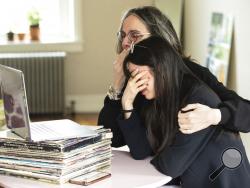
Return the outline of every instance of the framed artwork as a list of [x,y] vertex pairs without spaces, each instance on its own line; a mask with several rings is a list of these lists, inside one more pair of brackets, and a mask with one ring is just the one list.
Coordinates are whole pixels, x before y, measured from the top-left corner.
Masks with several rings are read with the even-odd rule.
[[216,76],[218,80],[224,84],[226,87],[227,83],[227,80],[229,64],[230,52],[232,39],[233,29],[233,17],[230,15],[226,15],[222,13],[220,13],[214,12],[216,13],[212,13],[211,22],[211,27],[209,35],[209,40],[207,50],[206,65],[209,70]]

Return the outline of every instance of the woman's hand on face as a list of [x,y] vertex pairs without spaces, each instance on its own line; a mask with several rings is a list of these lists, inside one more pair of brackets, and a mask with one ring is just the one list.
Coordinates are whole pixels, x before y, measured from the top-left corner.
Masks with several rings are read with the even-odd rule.
[[122,91],[121,90],[125,81],[125,76],[123,70],[123,64],[124,60],[128,54],[130,50],[131,49],[125,49],[118,55],[117,56],[115,62],[113,64],[113,73],[114,77],[113,86],[116,90]]
[[133,109],[133,103],[135,98],[138,93],[147,87],[148,82],[148,78],[145,78],[145,75],[149,72],[147,71],[143,71],[139,72],[138,68],[131,73],[131,76],[124,91],[122,99],[122,103],[123,109],[130,110],[128,109]]
[[190,104],[188,105],[184,108],[179,111],[178,116],[178,122],[180,127],[180,131],[185,134],[190,134],[199,131],[208,127],[212,125],[217,125],[221,120],[221,113],[219,109],[215,109],[208,107],[208,106],[197,103],[198,104]]

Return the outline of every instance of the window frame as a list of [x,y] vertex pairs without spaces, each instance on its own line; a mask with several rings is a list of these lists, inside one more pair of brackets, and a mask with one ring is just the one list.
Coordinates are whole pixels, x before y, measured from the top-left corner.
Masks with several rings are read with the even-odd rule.
[[73,17],[73,22],[68,21],[64,22],[67,23],[62,27],[69,29],[67,28],[71,28],[71,31],[68,33],[74,33],[72,37],[72,40],[58,41],[45,41],[31,41],[23,43],[21,42],[8,42],[0,44],[0,51],[1,53],[8,52],[26,52],[47,51],[55,51],[76,52],[81,52],[83,49],[82,28],[82,0],[74,0],[74,3],[72,3],[68,2],[73,0],[67,0],[67,2],[63,5],[59,5],[61,6],[65,6],[65,4],[69,5],[73,5],[72,12],[71,11],[67,12]]

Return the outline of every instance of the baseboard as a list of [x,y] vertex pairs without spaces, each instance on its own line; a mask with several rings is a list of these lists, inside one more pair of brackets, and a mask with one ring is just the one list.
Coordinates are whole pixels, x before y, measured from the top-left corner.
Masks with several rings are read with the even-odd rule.
[[66,98],[66,107],[70,108],[71,106],[72,101],[74,101],[74,111],[77,113],[98,113],[101,109],[103,107],[104,99],[106,95],[107,94],[98,94],[94,95],[67,95]]

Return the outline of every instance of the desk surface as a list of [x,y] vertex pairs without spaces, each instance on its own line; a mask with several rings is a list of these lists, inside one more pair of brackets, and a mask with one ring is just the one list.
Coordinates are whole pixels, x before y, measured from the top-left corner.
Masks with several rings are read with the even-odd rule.
[[[113,150],[114,156],[112,160],[111,171],[111,177],[85,187],[90,188],[124,188],[141,187],[148,188],[159,187],[165,184],[171,180],[171,177],[162,174],[157,171],[150,163],[150,158],[143,160],[135,160],[131,158],[129,152],[125,151]],[[40,188],[79,188],[84,186],[70,184],[68,183],[59,185],[53,184],[27,179],[8,176],[0,175],[0,187],[2,186],[5,188],[35,188],[33,187]]]

